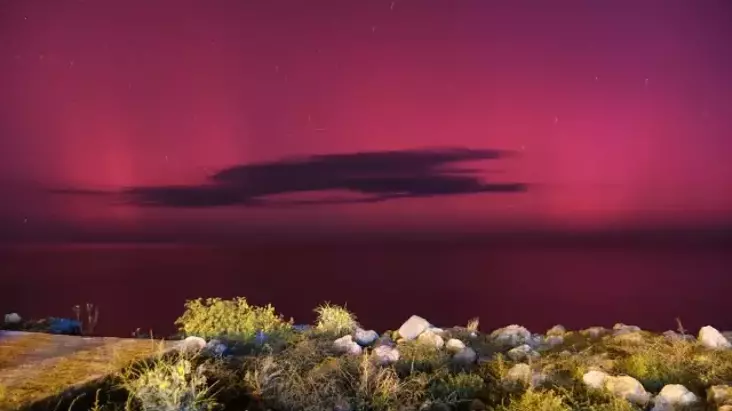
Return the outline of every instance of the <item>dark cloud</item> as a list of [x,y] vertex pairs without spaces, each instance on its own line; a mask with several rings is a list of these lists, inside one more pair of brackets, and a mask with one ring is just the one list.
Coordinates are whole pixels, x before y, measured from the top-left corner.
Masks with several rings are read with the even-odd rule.
[[[398,198],[444,196],[481,193],[518,192],[526,190],[526,185],[519,183],[485,183],[475,175],[477,170],[454,167],[455,162],[496,159],[508,156],[509,152],[493,150],[451,149],[425,149],[419,150],[389,151],[323,155],[231,167],[215,173],[206,184],[186,186],[165,186],[137,187],[126,190],[122,194],[125,201],[142,206],[183,207],[208,207],[237,205],[252,206],[287,206],[313,204],[357,203],[378,202]],[[271,196],[283,194],[344,191],[360,195],[360,198],[334,198],[314,200],[273,200]],[[86,194],[95,195],[104,193],[81,190],[56,190],[68,194]]]

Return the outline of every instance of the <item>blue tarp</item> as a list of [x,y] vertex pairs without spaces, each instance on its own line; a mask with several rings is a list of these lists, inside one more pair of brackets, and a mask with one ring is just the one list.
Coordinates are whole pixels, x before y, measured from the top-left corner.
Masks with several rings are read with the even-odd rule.
[[56,334],[69,334],[73,335],[77,334],[81,334],[81,324],[79,321],[65,318],[50,318],[49,324],[50,332]]

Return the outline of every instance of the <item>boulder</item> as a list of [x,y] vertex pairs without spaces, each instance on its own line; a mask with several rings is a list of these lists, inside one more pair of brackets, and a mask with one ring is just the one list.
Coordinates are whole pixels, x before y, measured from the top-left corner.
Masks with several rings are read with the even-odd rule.
[[551,348],[561,345],[564,343],[564,337],[560,335],[553,335],[548,337],[547,337],[544,342],[544,346]]
[[385,345],[380,345],[373,349],[372,354],[374,358],[376,363],[380,365],[387,365],[395,362],[399,360],[400,354],[397,348],[391,346]]
[[583,375],[583,383],[587,386],[594,389],[601,389],[605,387],[605,383],[610,376],[606,373],[602,371],[596,370],[591,370]]
[[565,333],[566,335],[566,330],[564,326],[560,325],[554,325],[553,327],[549,329],[546,333],[547,336],[564,336]]
[[465,348],[458,352],[453,355],[452,359],[456,364],[465,365],[473,364],[477,358],[477,353],[473,349],[469,347],[465,347]]
[[188,336],[183,340],[179,342],[177,346],[178,350],[187,353],[197,353],[206,348],[207,344],[204,338],[194,336]]
[[22,319],[22,318],[19,314],[15,313],[9,313],[4,316],[4,323],[10,325],[16,325],[21,323]]
[[620,376],[616,377],[610,376],[605,381],[605,389],[616,396],[624,399],[634,404],[644,406],[651,400],[651,394],[648,393],[639,381],[632,377],[628,376]]
[[596,339],[601,337],[608,333],[608,330],[603,327],[596,326],[585,329],[581,333],[584,335],[586,335],[592,339]]
[[336,339],[333,344],[335,349],[339,352],[351,355],[359,355],[362,353],[362,349],[360,345],[354,341],[352,335],[346,335],[346,336]]
[[536,359],[540,357],[539,353],[533,350],[527,343],[523,345],[519,346],[512,349],[507,352],[507,356],[514,361],[523,361],[532,359]]
[[439,335],[430,330],[427,330],[421,334],[417,337],[417,341],[423,344],[428,345],[437,349],[441,349],[445,344],[443,338]]
[[461,340],[453,338],[450,338],[446,343],[446,349],[451,352],[455,353],[460,351],[466,347],[466,346]]
[[375,342],[379,337],[378,333],[373,330],[364,330],[360,328],[357,328],[354,334],[354,338],[356,342],[361,346],[368,346]]
[[513,347],[516,347],[533,341],[531,333],[524,327],[515,324],[492,331],[491,336],[497,344]]
[[223,356],[228,348],[224,343],[216,339],[214,339],[209,341],[206,345],[206,350],[217,356]]
[[719,331],[714,328],[710,326],[705,326],[700,329],[698,336],[698,341],[705,347],[711,349],[732,349],[732,343],[725,338]]
[[415,339],[426,330],[432,326],[428,321],[421,317],[413,315],[399,328],[398,333],[400,337],[406,340],[413,340]]
[[525,385],[529,385],[531,381],[533,373],[530,366],[524,362],[516,364],[508,370],[504,378],[505,383],[509,385],[521,384]]
[[445,335],[445,331],[444,329],[432,326],[431,326],[425,331],[429,331],[433,333],[438,335],[443,336]]
[[542,373],[532,371],[529,365],[524,363],[518,363],[509,369],[504,378],[504,385],[511,387],[518,385],[536,387],[541,385],[547,380],[547,376]]
[[679,384],[671,384],[663,387],[654,400],[654,405],[651,411],[674,411],[682,409],[696,403],[698,399],[695,394],[691,392],[685,387]]
[[642,331],[640,327],[633,325],[627,325],[622,323],[618,323],[614,325],[613,330],[613,335],[618,336],[616,335],[621,335],[627,333],[633,333]]

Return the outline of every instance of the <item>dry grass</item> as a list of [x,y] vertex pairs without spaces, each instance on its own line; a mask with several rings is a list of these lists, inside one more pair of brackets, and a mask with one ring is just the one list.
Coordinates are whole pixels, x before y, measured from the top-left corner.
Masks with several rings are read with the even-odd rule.
[[5,397],[0,404],[0,409],[16,409],[39,400],[54,396],[95,379],[102,378],[119,370],[129,363],[152,355],[160,352],[161,348],[159,344],[153,341],[137,340],[128,340],[120,343],[77,352],[61,358],[51,358],[41,362],[27,372],[26,378],[19,381],[15,381],[6,387]]
[[[468,325],[445,330],[444,338],[457,338],[476,351],[480,359],[478,364],[455,365],[448,351],[419,341],[401,341],[396,344],[401,357],[392,365],[378,365],[368,346],[359,357],[336,353],[333,343],[335,338],[351,333],[358,325],[355,316],[343,307],[326,304],[319,307],[317,324],[311,331],[297,332],[270,307],[249,306],[244,299],[228,300],[190,301],[180,323],[187,332],[199,331],[209,336],[233,336],[248,341],[259,338],[259,328],[268,330],[268,343],[258,345],[256,350],[229,350],[235,354],[224,358],[206,354],[184,358],[170,354],[132,367],[122,368],[126,364],[159,351],[154,342],[139,340],[134,344],[116,344],[76,353],[62,359],[44,362],[27,379],[7,387],[4,401],[0,390],[0,405],[15,405],[56,394],[93,376],[114,375],[127,401],[114,399],[103,392],[92,409],[96,411],[169,410],[204,410],[217,403],[224,409],[316,411],[340,409],[377,411],[426,409],[434,410],[551,411],[641,411],[637,407],[604,391],[588,389],[583,382],[583,374],[596,368],[613,375],[628,375],[639,380],[654,395],[666,384],[682,384],[702,399],[697,409],[707,407],[705,390],[712,385],[732,382],[732,350],[720,351],[708,350],[693,341],[675,341],[646,332],[634,332],[621,337],[610,335],[590,338],[587,332],[565,332],[563,343],[557,346],[537,348],[542,356],[528,361],[529,375],[516,377],[521,382],[509,381],[509,370],[518,363],[503,356],[509,347],[498,344],[492,335],[478,332],[478,319],[471,320]],[[18,343],[12,354],[5,353],[6,360],[35,347],[29,341]]]
[[356,316],[345,308],[340,306],[331,304],[327,302],[315,309],[317,315],[316,330],[323,333],[339,337],[353,332],[359,325]]
[[0,369],[6,368],[17,363],[24,354],[29,354],[39,349],[49,346],[52,340],[52,336],[47,334],[36,333],[29,334],[15,337],[1,337],[0,342]]

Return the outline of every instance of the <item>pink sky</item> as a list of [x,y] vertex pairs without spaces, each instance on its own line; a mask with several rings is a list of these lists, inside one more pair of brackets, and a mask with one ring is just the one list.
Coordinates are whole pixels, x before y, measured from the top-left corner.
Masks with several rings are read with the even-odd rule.
[[[353,2],[331,1],[206,2],[140,1],[30,1],[0,3],[0,174],[9,194],[0,209],[0,220],[12,225],[27,217],[34,231],[52,225],[81,228],[106,227],[144,232],[185,225],[247,231],[250,227],[523,227],[539,225],[600,228],[648,223],[663,224],[729,223],[732,219],[732,80],[728,39],[732,38],[732,10],[726,1],[507,2],[414,0]],[[113,207],[103,201],[32,193],[35,185],[114,189],[136,186],[201,183],[211,171],[244,163],[275,160],[290,156],[422,148],[437,146],[509,149],[522,153],[519,157],[486,163],[486,179],[531,183],[528,192],[395,200],[380,203],[276,209],[226,208],[192,210]]]

